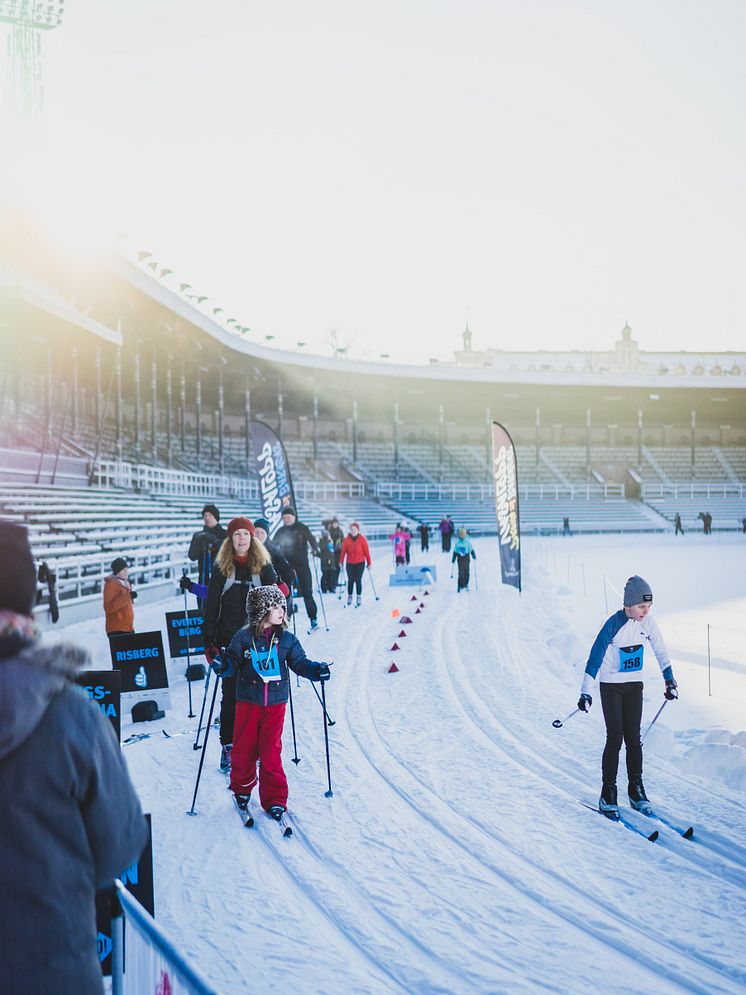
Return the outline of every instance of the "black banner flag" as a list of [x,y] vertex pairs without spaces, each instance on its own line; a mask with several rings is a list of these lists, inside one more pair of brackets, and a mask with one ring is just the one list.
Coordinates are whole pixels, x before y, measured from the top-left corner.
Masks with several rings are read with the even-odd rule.
[[514,444],[507,430],[501,424],[492,421],[492,475],[494,488],[500,553],[502,582],[514,586],[521,592],[520,531],[517,467]]
[[285,449],[275,431],[263,422],[252,420],[249,424],[253,457],[258,474],[259,492],[263,515],[270,524],[269,534],[271,538],[282,523],[282,508],[289,506],[296,507],[289,465]]

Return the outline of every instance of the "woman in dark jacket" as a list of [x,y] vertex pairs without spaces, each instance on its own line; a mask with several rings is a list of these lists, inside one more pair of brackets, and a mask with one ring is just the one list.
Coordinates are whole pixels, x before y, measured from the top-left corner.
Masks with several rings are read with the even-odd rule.
[[[219,550],[209,583],[204,615],[205,655],[209,663],[229,644],[236,631],[246,624],[246,601],[248,589],[277,583],[277,576],[267,550],[256,537],[254,524],[248,518],[238,517],[229,522],[226,537]],[[220,734],[221,750],[220,769],[226,774],[230,769],[230,755],[233,739],[236,682],[234,677],[223,680],[220,720]]]

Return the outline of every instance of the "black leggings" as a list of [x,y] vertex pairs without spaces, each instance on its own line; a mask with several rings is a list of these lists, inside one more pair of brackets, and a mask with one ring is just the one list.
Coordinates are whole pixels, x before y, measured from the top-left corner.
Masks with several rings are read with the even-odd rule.
[[297,584],[299,593],[303,599],[305,607],[309,620],[315,620],[317,616],[317,607],[312,594],[312,577],[310,568],[307,559],[305,560],[291,561],[291,566],[295,569],[297,576]]
[[347,586],[348,596],[352,596],[354,586],[358,596],[362,596],[362,578],[365,567],[365,562],[352,564],[348,562],[346,565],[347,578],[348,578]]
[[600,682],[600,694],[607,735],[606,743],[602,759],[602,779],[604,785],[616,785],[620,750],[623,738],[626,749],[626,764],[629,781],[641,777],[643,760],[640,734],[643,700],[643,681],[618,683]]

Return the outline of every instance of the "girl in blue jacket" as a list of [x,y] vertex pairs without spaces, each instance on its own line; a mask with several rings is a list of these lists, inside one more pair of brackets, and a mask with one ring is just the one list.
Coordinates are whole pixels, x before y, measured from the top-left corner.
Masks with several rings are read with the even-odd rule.
[[453,547],[452,564],[458,561],[458,575],[457,594],[462,590],[468,590],[470,575],[470,558],[476,560],[476,554],[472,545],[467,536],[467,532],[465,528],[460,528],[458,532],[458,537]]
[[224,660],[215,661],[220,676],[237,675],[235,716],[230,785],[240,808],[246,808],[252,791],[258,782],[260,801],[263,809],[277,818],[287,809],[288,786],[281,759],[282,736],[289,684],[288,669],[313,681],[329,680],[329,665],[308,660],[298,639],[287,630],[286,599],[277,586],[262,586],[249,590],[246,602],[249,623],[235,633],[226,651]]
[[647,655],[655,655],[665,683],[664,697],[670,701],[678,697],[677,684],[674,678],[668,651],[657,624],[650,614],[653,597],[649,584],[638,575],[628,579],[624,589],[623,608],[607,619],[594,641],[585,670],[578,708],[588,712],[592,703],[591,691],[598,676],[602,708],[606,727],[606,743],[602,759],[602,788],[598,808],[604,814],[618,818],[617,789],[616,784],[621,743],[625,742],[629,797],[632,807],[640,811],[652,811],[642,781],[643,756],[640,735],[643,701],[643,687],[642,674]]

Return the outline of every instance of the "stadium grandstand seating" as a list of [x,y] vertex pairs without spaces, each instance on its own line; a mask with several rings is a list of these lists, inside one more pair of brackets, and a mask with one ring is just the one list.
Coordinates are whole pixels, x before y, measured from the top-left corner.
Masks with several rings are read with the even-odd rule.
[[[259,515],[258,485],[245,437],[247,418],[255,418],[278,430],[286,449],[300,516],[317,534],[324,520],[336,515],[344,527],[356,519],[370,539],[385,539],[398,523],[436,525],[445,513],[477,535],[496,534],[489,435],[493,416],[507,426],[515,442],[522,534],[557,534],[568,516],[573,533],[671,530],[678,510],[687,529],[699,528],[698,512],[710,512],[714,531],[738,529],[746,513],[746,363],[736,354],[712,376],[685,363],[652,375],[643,367],[574,373],[565,367],[503,364],[492,370],[468,364],[469,350],[454,353],[454,361],[425,365],[380,363],[272,349],[215,322],[139,264],[112,253],[91,270],[69,265],[32,225],[24,225],[24,238],[4,241],[0,303],[10,302],[0,323],[3,362],[0,381],[0,514],[28,523],[35,555],[56,568],[62,605],[94,603],[114,554],[130,556],[138,587],[146,597],[175,584],[204,501],[217,501],[226,519],[237,513]],[[43,305],[50,298],[65,302],[64,313]]]

